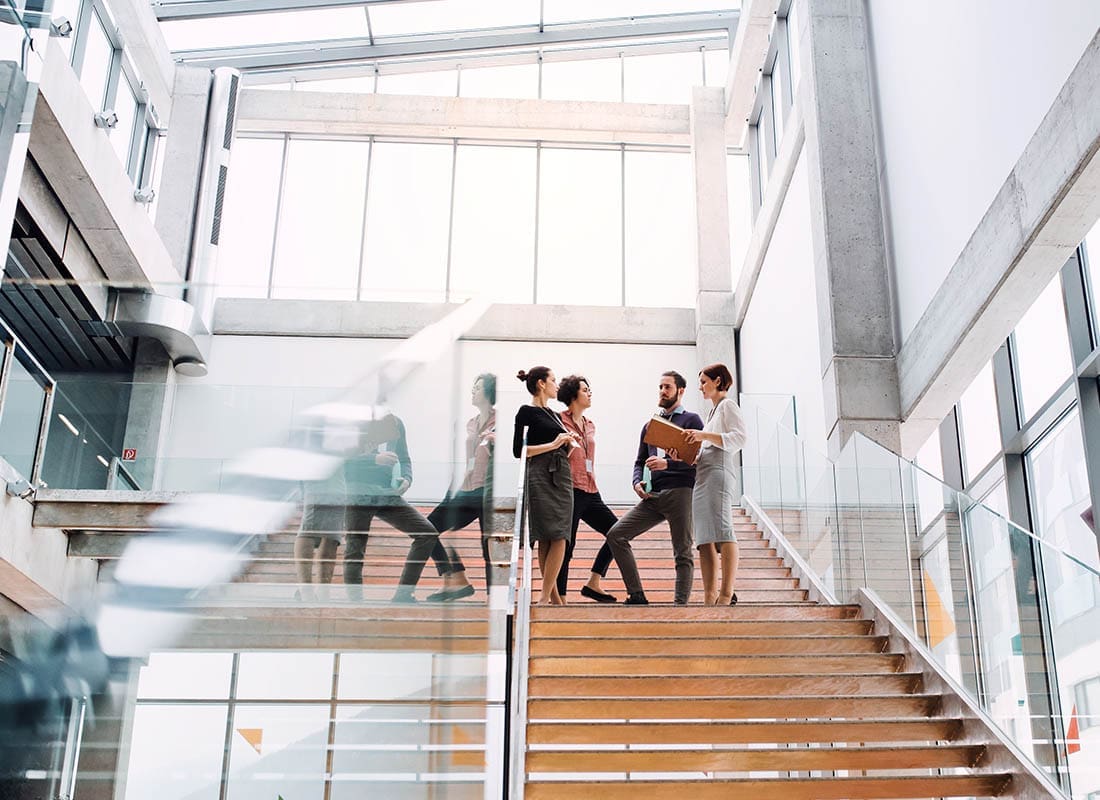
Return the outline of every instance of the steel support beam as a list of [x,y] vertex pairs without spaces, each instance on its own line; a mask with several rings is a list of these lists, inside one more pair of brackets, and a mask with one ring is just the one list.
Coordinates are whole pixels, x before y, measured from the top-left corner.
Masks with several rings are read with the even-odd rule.
[[369,61],[514,49],[535,48],[643,38],[734,31],[739,17],[738,11],[722,11],[625,19],[547,26],[541,31],[537,25],[494,32],[480,31],[421,35],[371,41],[368,37],[177,51],[173,54],[177,61],[210,67],[230,66],[243,70],[274,69],[300,65]]
[[158,20],[174,20],[197,19],[243,14],[279,11],[295,11],[354,6],[367,7],[400,3],[417,2],[421,0],[160,0],[153,0],[152,7]]

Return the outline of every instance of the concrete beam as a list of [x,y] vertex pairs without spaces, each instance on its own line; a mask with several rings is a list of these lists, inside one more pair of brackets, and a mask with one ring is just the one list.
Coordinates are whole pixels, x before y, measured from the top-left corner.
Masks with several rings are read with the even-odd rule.
[[147,286],[155,284],[177,284],[180,280],[145,208],[133,199],[134,187],[122,167],[105,133],[94,125],[94,112],[64,53],[54,40],[48,40],[30,138],[29,151],[106,276],[111,281]]
[[163,506],[186,496],[184,492],[154,492],[79,490],[39,490],[34,505],[33,522],[34,528],[52,528],[64,530],[97,531],[147,531],[152,527],[149,521],[150,515]]
[[905,439],[918,443],[932,431],[1015,327],[1041,291],[1045,289],[1100,216],[1100,47],[1100,32],[1091,41],[930,304],[898,354],[900,401],[905,427],[914,429]]
[[727,137],[731,144],[744,147],[749,126],[748,122],[756,97],[756,91],[769,47],[771,34],[780,0],[742,0],[741,15],[731,50],[731,64],[726,87],[726,127]]
[[106,276],[91,254],[79,233],[72,224],[60,202],[47,183],[44,177],[32,158],[28,158],[25,163],[19,194],[19,200],[43,233],[47,242],[60,257],[62,262],[75,281],[71,290],[87,299],[101,319],[107,317],[108,291],[105,284]]
[[[215,307],[214,333],[224,335],[305,336],[316,337],[359,337],[393,339],[407,338],[455,309],[457,304],[243,299],[219,298]],[[498,341],[534,341],[695,345],[695,312],[689,309],[630,308],[616,307],[494,304],[463,338],[469,340]]]
[[377,135],[505,140],[678,145],[690,146],[689,106],[683,105],[644,104],[601,102],[425,97],[377,94],[328,93],[246,89],[242,91],[237,124],[238,133],[266,132],[347,135]]

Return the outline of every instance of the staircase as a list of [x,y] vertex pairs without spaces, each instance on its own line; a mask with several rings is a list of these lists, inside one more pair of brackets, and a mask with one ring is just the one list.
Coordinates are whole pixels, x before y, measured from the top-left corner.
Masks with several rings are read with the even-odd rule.
[[[1012,792],[1014,772],[990,766],[990,746],[974,740],[972,723],[940,713],[945,695],[925,690],[924,674],[903,654],[890,652],[888,637],[873,633],[874,624],[854,605],[819,605],[810,601],[755,524],[740,511],[736,522],[742,560],[736,587],[740,602],[733,608],[597,606],[579,603],[533,609],[530,645],[526,797],[531,800],[705,798],[779,799],[996,797]],[[671,550],[666,532],[657,530],[634,541],[650,601],[670,601],[672,588]],[[574,586],[603,539],[588,531],[579,537],[573,563]]]

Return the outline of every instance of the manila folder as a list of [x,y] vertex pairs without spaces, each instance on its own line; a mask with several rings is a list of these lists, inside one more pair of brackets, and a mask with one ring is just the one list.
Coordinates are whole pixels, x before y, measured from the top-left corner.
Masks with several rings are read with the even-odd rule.
[[681,461],[691,464],[695,462],[701,445],[697,443],[690,443],[685,440],[684,429],[671,423],[656,414],[649,422],[644,439],[644,443],[666,450],[675,449]]

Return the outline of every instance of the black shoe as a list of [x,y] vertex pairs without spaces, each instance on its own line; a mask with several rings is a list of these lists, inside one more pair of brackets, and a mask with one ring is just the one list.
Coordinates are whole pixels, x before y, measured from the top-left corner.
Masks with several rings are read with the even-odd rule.
[[643,592],[637,592],[635,593],[630,593],[625,601],[625,605],[647,605],[650,603]]
[[471,596],[476,592],[475,588],[471,583],[454,589],[445,589],[430,595],[425,599],[429,602],[449,602]]
[[736,593],[732,593],[731,597],[730,606],[735,606],[738,602],[738,598]]
[[609,594],[593,589],[587,585],[583,585],[580,591],[581,595],[600,603],[618,603],[617,598]]

